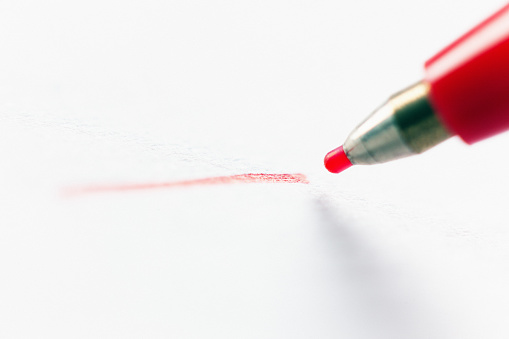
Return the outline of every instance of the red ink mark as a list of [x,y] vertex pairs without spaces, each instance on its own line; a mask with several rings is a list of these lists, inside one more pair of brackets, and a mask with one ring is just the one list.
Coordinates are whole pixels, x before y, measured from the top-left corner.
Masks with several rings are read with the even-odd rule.
[[297,183],[308,184],[309,182],[304,174],[256,174],[250,173],[248,174],[244,174],[229,176],[223,176],[181,181],[138,184],[112,185],[102,185],[85,187],[66,190],[66,195],[77,195],[87,193],[114,192],[168,188],[204,185],[232,184],[237,183]]
[[343,149],[343,146],[341,146],[329,152],[325,157],[324,162],[325,166],[329,172],[334,173],[338,173],[347,169],[352,166],[352,164],[346,155]]

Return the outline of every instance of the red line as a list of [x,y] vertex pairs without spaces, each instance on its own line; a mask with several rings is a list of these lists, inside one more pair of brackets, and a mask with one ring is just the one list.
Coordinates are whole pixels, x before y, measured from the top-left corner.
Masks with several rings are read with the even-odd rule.
[[133,184],[115,185],[98,185],[69,189],[65,190],[66,195],[75,195],[87,193],[116,192],[154,189],[182,187],[204,185],[232,184],[237,183],[297,183],[308,184],[309,182],[304,174],[259,174],[249,173],[237,175],[213,177],[190,180],[154,183]]

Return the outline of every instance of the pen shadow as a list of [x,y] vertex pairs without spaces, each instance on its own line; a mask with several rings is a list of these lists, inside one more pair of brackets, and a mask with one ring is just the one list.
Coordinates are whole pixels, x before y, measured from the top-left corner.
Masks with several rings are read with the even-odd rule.
[[423,294],[406,279],[410,273],[393,263],[386,257],[369,246],[369,241],[362,239],[362,235],[357,232],[350,222],[341,216],[338,204],[329,197],[323,195],[316,198],[314,202],[320,219],[320,240],[329,259],[330,270],[335,273],[342,286],[346,286],[349,304],[349,319],[358,332],[354,338],[399,339],[441,338],[446,337],[436,318],[431,310],[427,309]]

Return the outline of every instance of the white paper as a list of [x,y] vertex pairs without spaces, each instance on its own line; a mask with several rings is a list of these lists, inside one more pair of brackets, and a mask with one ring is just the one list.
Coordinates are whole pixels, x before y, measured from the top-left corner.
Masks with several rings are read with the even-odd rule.
[[[423,61],[500,6],[500,2],[429,1],[425,3],[391,0],[383,2],[293,1],[101,1],[80,2],[56,1],[4,1],[0,3],[0,188],[0,337],[5,338],[374,338],[508,338],[509,235],[507,161],[504,155],[509,138],[506,134],[470,147],[454,139],[420,156],[378,166],[353,168],[335,176],[323,169],[324,153],[340,145],[351,129],[392,92],[420,79]],[[163,187],[168,183],[245,174],[303,174],[310,183],[233,183]],[[98,186],[112,188],[101,192],[67,193]],[[126,184],[139,188],[119,191]]]

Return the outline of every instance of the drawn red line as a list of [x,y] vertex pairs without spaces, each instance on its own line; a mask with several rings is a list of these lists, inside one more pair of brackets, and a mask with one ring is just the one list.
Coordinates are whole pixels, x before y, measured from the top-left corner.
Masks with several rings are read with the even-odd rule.
[[115,192],[170,188],[204,185],[232,184],[239,183],[295,183],[308,184],[309,182],[304,174],[275,174],[249,173],[247,174],[243,174],[228,176],[222,176],[171,182],[148,183],[136,184],[110,185],[97,185],[64,190],[66,195],[76,195],[88,193]]

